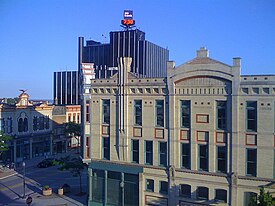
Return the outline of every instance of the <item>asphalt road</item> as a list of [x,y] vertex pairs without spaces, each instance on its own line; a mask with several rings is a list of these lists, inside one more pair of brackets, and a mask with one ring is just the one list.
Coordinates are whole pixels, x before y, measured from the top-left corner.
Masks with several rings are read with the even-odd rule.
[[[49,197],[45,199],[41,194],[41,190],[44,185],[48,185],[52,188],[55,193],[57,193],[57,189],[65,183],[70,184],[72,192],[62,197],[62,199],[69,199],[65,201],[71,202],[71,204],[65,203],[68,205],[85,205],[86,201],[86,195],[82,196],[76,196],[79,192],[79,177],[73,177],[69,171],[59,171],[57,165],[52,167],[44,168],[30,167],[32,168],[26,168],[26,195],[29,195],[33,197],[33,203],[30,205],[53,205],[51,202],[51,198]],[[25,202],[22,198],[23,194],[23,180],[22,171],[18,171],[18,174],[4,179],[0,180],[0,205],[18,205],[18,202]],[[86,172],[83,172],[82,179],[82,187],[83,191],[87,191],[87,179]],[[59,195],[53,195],[52,198],[59,198]],[[63,201],[55,199],[55,202],[61,202]],[[36,199],[37,204],[34,204]],[[44,198],[41,202],[40,200]]]

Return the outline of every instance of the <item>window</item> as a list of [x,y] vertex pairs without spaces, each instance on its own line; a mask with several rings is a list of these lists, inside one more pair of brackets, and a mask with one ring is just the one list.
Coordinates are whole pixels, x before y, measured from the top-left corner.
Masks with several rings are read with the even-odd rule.
[[181,167],[185,168],[190,169],[190,144],[188,143],[182,143],[181,146]]
[[208,171],[208,145],[199,145],[199,169],[204,171]]
[[257,193],[251,192],[244,192],[244,206],[251,206],[250,202],[251,198],[255,198],[256,200],[257,196]]
[[24,126],[23,119],[21,118],[19,118],[18,123],[18,132],[23,132],[24,130]]
[[226,173],[227,171],[227,147],[225,146],[217,146],[217,171],[220,172]]
[[147,164],[152,165],[153,163],[153,142],[151,141],[145,141],[145,164]]
[[103,139],[103,159],[111,160],[110,159],[110,139],[109,137],[105,137],[101,139]]
[[168,182],[164,181],[160,181],[160,184],[159,193],[168,194]]
[[110,100],[102,100],[102,104],[103,112],[102,122],[106,124],[110,124]]
[[153,192],[154,192],[154,180],[150,179],[146,179],[146,191]]
[[247,162],[246,163],[246,174],[250,176],[256,176],[257,166],[257,149],[246,149],[247,156],[246,157]]
[[37,127],[38,125],[38,120],[37,116],[34,116],[33,121],[33,130],[35,131],[39,128]]
[[226,130],[226,122],[227,124],[226,119],[227,119],[226,116],[226,101],[217,101],[217,108],[216,106],[217,114],[217,129]]
[[167,142],[159,142],[159,165],[162,166],[167,166]]
[[[7,132],[8,134],[12,133],[13,129],[12,124],[12,119],[13,118],[9,117],[7,119]],[[1,131],[1,126],[0,129]]]
[[142,100],[134,100],[134,124],[137,125],[142,126]]
[[44,130],[44,116],[40,116],[39,119],[39,125],[38,123],[39,127],[38,126],[39,130]]
[[180,196],[188,198],[191,198],[191,186],[186,184],[181,184],[180,187]]
[[197,190],[197,198],[199,199],[203,199],[207,200],[210,198],[208,197],[209,189],[206,187],[198,187]]
[[156,100],[156,126],[164,127],[164,100]]
[[88,99],[86,102],[86,123],[90,123],[90,102]]
[[49,129],[49,116],[46,116],[45,119],[46,123],[45,128],[48,129]]
[[246,121],[247,131],[252,131],[256,132],[257,130],[257,102],[255,101],[248,101],[250,102],[246,102],[246,113],[247,111],[246,117]]
[[139,140],[132,140],[132,162],[137,163],[139,163]]
[[190,114],[190,100],[184,100],[182,101],[181,102],[181,127],[188,128],[190,127],[190,118],[191,120],[190,116],[191,112]]
[[227,203],[227,191],[222,189],[216,189],[215,192],[215,200],[216,200]]

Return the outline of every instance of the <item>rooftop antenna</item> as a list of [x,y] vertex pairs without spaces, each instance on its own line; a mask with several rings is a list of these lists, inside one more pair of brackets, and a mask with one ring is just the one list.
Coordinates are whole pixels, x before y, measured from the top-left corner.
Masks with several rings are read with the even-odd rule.
[[133,10],[124,10],[124,18],[121,22],[123,29],[127,31],[132,29],[135,28],[135,20],[133,18]]

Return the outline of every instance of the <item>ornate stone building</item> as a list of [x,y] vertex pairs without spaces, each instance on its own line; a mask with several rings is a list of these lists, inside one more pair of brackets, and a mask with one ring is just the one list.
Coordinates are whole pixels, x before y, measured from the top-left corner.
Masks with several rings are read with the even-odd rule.
[[23,91],[19,97],[19,101],[16,105],[0,104],[0,129],[7,134],[14,137],[10,144],[10,148],[5,158],[8,161],[15,162],[21,162],[25,159],[31,159],[35,157],[44,156],[52,155],[52,112],[53,106],[49,105],[45,103],[34,105],[29,101],[29,95]]
[[84,127],[83,142],[83,161],[89,164],[89,205],[213,205],[248,205],[249,197],[258,193],[260,186],[266,186],[270,192],[274,192],[271,186],[275,181],[274,155],[275,149],[275,112],[274,108],[275,100],[275,75],[241,75],[241,58],[233,58],[233,65],[228,65],[210,58],[208,52],[204,47],[197,51],[197,57],[177,67],[174,62],[168,62],[167,78],[138,78],[130,72],[131,58],[119,58],[119,72],[108,79],[96,79],[84,81],[83,88],[83,123]]

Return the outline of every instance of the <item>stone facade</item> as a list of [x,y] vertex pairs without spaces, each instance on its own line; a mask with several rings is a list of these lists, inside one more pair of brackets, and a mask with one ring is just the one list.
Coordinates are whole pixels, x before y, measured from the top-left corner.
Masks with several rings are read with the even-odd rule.
[[[130,72],[131,58],[119,58],[119,73],[107,79],[96,79],[83,83],[83,107],[84,111],[83,120],[84,129],[83,142],[83,161],[89,163],[89,205],[109,203],[131,205],[247,205],[250,196],[258,192],[260,186],[265,186],[273,193],[272,185],[275,181],[274,155],[275,123],[275,75],[241,75],[241,58],[234,58],[232,66],[223,63],[210,58],[207,49],[201,48],[197,53],[197,57],[177,67],[174,62],[168,62],[167,78],[138,78]],[[133,192],[125,185],[131,176]],[[128,198],[131,193],[138,195],[137,200]],[[110,192],[112,186],[120,193]],[[101,193],[96,192],[101,189]]]
[[48,156],[52,154],[52,112],[53,106],[45,103],[34,105],[29,101],[29,95],[23,91],[19,98],[19,102],[15,105],[0,104],[0,129],[7,134],[13,137],[13,139],[10,143],[10,147],[9,151],[5,155],[5,160],[17,163],[21,162],[25,159],[31,159],[35,157],[44,156]]

